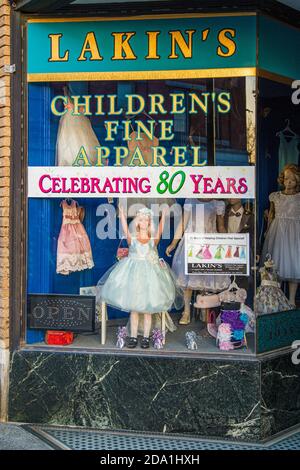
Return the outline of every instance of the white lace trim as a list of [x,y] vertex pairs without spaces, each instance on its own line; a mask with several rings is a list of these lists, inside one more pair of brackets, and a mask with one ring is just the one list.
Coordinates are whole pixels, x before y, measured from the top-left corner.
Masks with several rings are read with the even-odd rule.
[[57,266],[56,273],[61,274],[67,275],[71,272],[82,271],[86,269],[90,269],[94,267],[94,263],[93,261],[92,255],[91,251],[80,254],[57,254]]

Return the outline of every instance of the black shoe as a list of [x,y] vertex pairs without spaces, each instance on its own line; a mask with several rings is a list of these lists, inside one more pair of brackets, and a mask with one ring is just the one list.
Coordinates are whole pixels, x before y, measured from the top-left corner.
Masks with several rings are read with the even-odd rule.
[[141,341],[141,348],[144,349],[148,349],[150,344],[150,340],[149,337],[143,337]]
[[137,347],[138,342],[137,338],[134,337],[130,337],[127,342],[127,347],[132,349]]

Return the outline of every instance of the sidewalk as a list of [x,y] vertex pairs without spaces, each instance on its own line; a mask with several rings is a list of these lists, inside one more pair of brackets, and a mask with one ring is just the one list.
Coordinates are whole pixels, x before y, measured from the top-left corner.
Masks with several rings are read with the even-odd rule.
[[20,427],[16,425],[8,424],[0,424],[0,450],[51,450],[53,449],[37,437]]

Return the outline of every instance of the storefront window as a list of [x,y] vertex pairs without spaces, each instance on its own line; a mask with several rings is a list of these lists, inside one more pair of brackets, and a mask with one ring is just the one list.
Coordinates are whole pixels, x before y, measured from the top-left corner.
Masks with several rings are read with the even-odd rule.
[[[111,350],[124,345],[135,350],[148,349],[147,339],[150,335],[150,348],[163,346],[160,352],[252,354],[255,350],[253,301],[255,293],[255,210],[254,187],[250,198],[245,199],[237,188],[246,168],[255,165],[255,78],[236,78],[223,79],[70,82],[30,83],[28,87],[28,155],[29,177],[28,220],[28,320],[27,339],[29,343],[50,342],[51,330],[66,330],[76,333],[72,347]],[[98,177],[103,168],[116,179],[126,166],[128,176],[136,176],[136,169],[142,170],[145,177],[158,167],[160,172],[168,170],[168,176],[162,176],[160,197],[124,197],[125,191],[107,186],[103,189]],[[164,181],[176,170],[181,173],[173,178],[176,189],[191,168],[197,169],[197,174],[205,173],[212,197],[176,197],[176,190],[163,196]],[[76,171],[86,178],[86,182],[70,189],[68,177]],[[68,191],[80,192],[79,197],[68,197]],[[222,180],[221,166],[228,177]],[[78,115],[74,115],[78,101]]]
[[300,205],[299,186],[300,182],[299,163],[299,106],[292,101],[293,90],[289,84],[285,84],[265,79],[259,79],[258,115],[259,119],[258,146],[259,155],[257,168],[258,180],[258,198],[257,231],[259,240],[260,266],[259,286],[256,308],[259,317],[274,314],[277,321],[277,338],[283,337],[283,331],[288,331],[290,335],[297,320],[295,316],[288,316],[287,311],[296,310],[298,282],[300,278],[299,243],[299,209]]

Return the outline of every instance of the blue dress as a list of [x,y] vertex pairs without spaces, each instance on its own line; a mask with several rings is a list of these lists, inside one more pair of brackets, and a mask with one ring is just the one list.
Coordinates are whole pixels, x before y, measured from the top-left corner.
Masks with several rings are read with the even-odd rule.
[[132,238],[128,256],[119,261],[102,277],[98,283],[98,300],[103,301],[112,306],[125,311],[135,311],[141,313],[156,313],[170,310],[173,304],[175,304],[177,293],[175,282],[170,268],[164,261],[160,259],[157,250],[154,240],[150,239],[148,243],[141,243],[136,238]]

